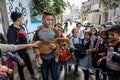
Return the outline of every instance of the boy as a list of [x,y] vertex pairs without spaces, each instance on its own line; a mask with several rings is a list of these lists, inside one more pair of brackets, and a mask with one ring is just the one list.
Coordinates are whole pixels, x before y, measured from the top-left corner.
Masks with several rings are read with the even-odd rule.
[[[55,50],[57,46],[53,43],[52,42],[50,46],[51,52],[47,52],[47,50],[40,54],[42,55],[38,56],[42,59],[43,63],[41,64],[41,68],[39,68],[39,70],[42,74],[43,78],[43,80],[49,80],[49,71],[51,71],[51,74],[52,80],[58,80],[57,75],[57,62],[55,60]],[[52,25],[53,18],[53,14],[49,12],[44,12],[42,19],[42,22],[43,24],[40,29],[37,30],[34,35],[33,40],[34,41],[41,40],[39,41],[44,42],[48,41],[48,42],[53,40],[58,37],[59,37],[59,32],[55,29],[51,27]],[[34,54],[35,52],[37,56],[40,52],[39,53],[39,48],[34,48]],[[39,46],[43,48],[46,46]]]
[[[27,39],[25,31],[24,32],[22,25],[21,27],[22,23],[22,14],[18,12],[12,12],[11,14],[11,18],[13,22],[14,23],[10,26],[9,26],[7,35],[8,43],[11,44],[27,44]],[[25,64],[30,73],[32,79],[36,78],[35,77],[31,62],[29,55],[27,51],[27,48],[21,50],[19,50],[14,53],[18,54],[19,58],[18,65],[17,63],[18,68],[18,72],[21,80],[25,80],[24,72],[24,68]]]
[[108,30],[108,34],[109,40],[110,41],[108,45],[109,47],[108,46],[107,56],[107,60],[106,58],[107,62],[107,67],[109,68],[108,73],[109,80],[120,80],[120,63],[118,62],[113,60],[112,56],[115,54],[116,55],[120,55],[120,42],[119,38],[120,34],[120,25],[116,25],[112,27],[110,27],[112,28]]

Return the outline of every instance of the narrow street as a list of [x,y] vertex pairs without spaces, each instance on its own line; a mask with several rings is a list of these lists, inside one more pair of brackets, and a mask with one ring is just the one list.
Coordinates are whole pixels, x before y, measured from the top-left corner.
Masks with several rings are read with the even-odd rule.
[[[67,80],[84,80],[83,78],[83,76],[84,78],[83,73],[79,67],[79,77],[76,77],[74,74],[74,65],[72,65],[72,70],[70,71],[68,71],[68,75]],[[33,52],[31,48],[28,49],[28,50],[32,63],[33,68],[35,72],[35,76],[37,73],[37,66],[35,60],[35,58]],[[25,66],[24,70],[25,68],[24,73],[26,80],[32,80],[29,73],[27,68]],[[18,73],[17,72],[17,66],[15,62],[15,71],[14,76],[15,80],[20,80],[19,77]],[[70,23],[68,27],[68,32],[65,34],[68,35],[75,26],[75,23],[73,23],[70,27]],[[64,72],[64,68],[61,72],[61,74],[59,80],[64,80],[64,76],[63,78]],[[90,80],[95,80],[95,76],[93,75],[91,75],[90,78]],[[51,78],[49,79],[51,80]]]
[[[37,73],[37,66],[35,60],[35,58],[33,52],[31,48],[28,49],[31,60],[34,72],[35,72],[36,75]],[[27,68],[26,66],[24,69],[24,73],[26,80],[32,80]],[[17,65],[16,62],[14,66],[15,66],[14,76],[15,80],[20,80],[19,75],[17,69]]]
[[[67,80],[85,80],[83,78],[83,74],[81,70],[79,68],[79,77],[74,76],[74,66],[73,64],[72,69],[69,73],[68,71],[68,75]],[[32,63],[33,68],[35,72],[36,75],[37,73],[37,68],[34,56],[32,49],[31,48],[28,50],[29,52]],[[24,73],[26,80],[34,80],[32,79],[31,78],[27,68],[25,66],[24,71]],[[15,80],[20,80],[19,76],[17,72],[17,66],[15,62],[15,69],[14,76]],[[58,80],[64,80],[63,76],[64,74],[64,68],[61,72],[60,79]],[[90,80],[96,80],[94,78],[96,77],[93,75],[91,75],[90,78]],[[51,80],[51,78],[49,79]]]
[[[40,40],[41,44],[38,45],[40,55],[43,60],[44,65],[41,66],[46,68],[45,69],[41,68],[45,78],[49,77],[48,80],[52,80],[50,74],[53,73],[52,77],[57,76],[60,78],[56,80],[84,80],[98,80],[120,80],[120,44],[119,46],[120,40],[120,0],[0,0],[0,42],[4,47],[0,47],[1,62],[0,73],[1,77],[5,74],[9,74],[9,76],[4,75],[12,80],[13,76],[12,72],[14,71],[14,76],[14,80],[20,80],[17,67],[17,63],[14,62],[14,70],[8,70],[13,68],[12,60],[17,61],[22,65],[23,61],[19,58],[24,58],[28,67],[29,65],[29,71],[25,65],[23,72],[24,71],[25,80],[37,80],[35,79],[31,79],[30,71],[32,74],[34,69],[35,78],[40,76],[42,80],[42,75],[38,71],[37,63],[36,62],[32,47],[38,46],[31,42],[35,41]],[[60,64],[64,64],[66,72],[65,72],[63,66],[61,70],[61,65],[60,65],[61,74],[59,74],[58,64],[55,64],[54,57],[56,60],[60,59]],[[27,46],[30,59],[26,54],[26,50],[19,50],[19,44],[26,44],[21,46],[25,49]],[[70,41],[63,39],[65,40],[61,42],[55,38],[57,37],[69,37]],[[23,67],[19,66],[19,70],[21,78],[23,76],[22,71]],[[5,47],[4,44],[10,45],[13,44],[12,47],[10,46],[11,49]],[[11,56],[13,55],[6,53],[9,52],[16,54],[17,52],[19,55]],[[49,27],[53,27],[59,30],[57,31],[53,29]],[[78,74],[75,73],[76,68],[78,68]],[[71,69],[68,69],[70,64],[72,65]],[[6,48],[4,53],[2,48]],[[1,58],[5,55],[5,60]],[[54,51],[59,54],[53,54]],[[47,45],[48,49],[43,45]],[[33,70],[32,71],[31,64],[32,63]],[[67,72],[67,76],[63,75]],[[25,45],[29,43],[31,45]],[[51,72],[47,68],[51,69]],[[0,77],[0,80],[4,78]],[[25,54],[20,55],[24,52]],[[28,46],[33,46],[29,48]],[[36,49],[36,53],[38,53],[37,51]],[[31,59],[31,63],[29,62]],[[47,73],[51,73],[47,75]],[[32,78],[34,77],[33,74]],[[70,53],[70,55],[67,54]],[[13,58],[11,59],[8,58]],[[68,59],[68,64],[67,62]]]

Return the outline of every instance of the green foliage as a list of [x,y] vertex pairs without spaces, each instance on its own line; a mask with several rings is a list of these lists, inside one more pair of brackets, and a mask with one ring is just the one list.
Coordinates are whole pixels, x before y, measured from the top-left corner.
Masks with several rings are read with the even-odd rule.
[[118,7],[119,3],[119,1],[117,0],[101,0],[103,4],[105,9],[116,9],[114,8]]
[[34,15],[41,14],[46,11],[48,11],[54,13],[56,15],[60,15],[66,8],[66,7],[70,6],[69,2],[65,2],[64,0],[32,0],[31,14]]

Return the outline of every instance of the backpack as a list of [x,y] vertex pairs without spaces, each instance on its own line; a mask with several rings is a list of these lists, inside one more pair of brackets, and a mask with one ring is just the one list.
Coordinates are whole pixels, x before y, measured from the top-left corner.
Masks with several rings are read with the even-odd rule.
[[84,39],[82,39],[82,45],[84,50],[85,50],[89,49],[90,43],[91,45],[91,40],[89,40],[84,46]]
[[14,70],[14,65],[12,61],[12,58],[11,57],[6,55],[2,55],[2,64],[13,70]]
[[[83,58],[88,55],[86,53],[85,51],[87,48],[88,50],[91,43],[90,39],[84,46],[84,39],[81,40],[82,42],[82,44],[74,44],[75,49],[74,52],[75,57],[82,58]],[[80,39],[78,40],[80,41]],[[73,43],[74,43],[74,42],[73,41]]]
[[[2,65],[4,65],[8,67],[10,69],[14,70],[14,65],[12,61],[12,58],[8,55],[9,56],[5,55],[0,56],[2,57]],[[7,77],[10,78],[13,74],[14,73],[10,74],[7,74]]]
[[27,40],[25,31],[22,29],[21,29],[17,32],[19,44],[27,44]]
[[97,52],[96,51],[94,58],[93,56],[92,63],[93,67],[97,68],[106,69],[106,61],[105,60],[101,61],[100,65],[97,64],[98,60],[102,58],[103,57],[99,55],[99,53],[103,53],[103,52],[107,53],[108,43],[108,41],[103,41],[105,42],[100,43],[98,48],[99,48]]

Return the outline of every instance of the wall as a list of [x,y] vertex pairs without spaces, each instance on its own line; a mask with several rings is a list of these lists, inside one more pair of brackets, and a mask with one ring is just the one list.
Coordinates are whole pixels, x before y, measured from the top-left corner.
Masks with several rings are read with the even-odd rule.
[[27,35],[28,41],[29,42],[31,42],[33,34],[29,34],[31,31],[32,33],[33,27],[31,25],[30,11],[30,7],[29,9],[31,1],[32,0],[6,0],[6,3],[5,1],[7,11],[8,23],[10,25],[13,23],[11,19],[10,18],[11,13],[15,11],[22,13],[23,18],[23,22],[22,26],[24,27],[27,34],[26,37]]
[[31,26],[31,22],[30,15],[30,11],[29,6],[30,8],[30,2],[32,1],[28,0],[6,0],[7,14],[8,14],[7,17],[8,15],[9,25],[11,25],[13,23],[11,19],[10,18],[11,13],[15,11],[20,12],[22,13],[23,17],[23,26],[25,29],[25,30],[27,33],[31,31],[28,31],[31,29],[29,29]]
[[101,6],[99,5],[101,4],[100,0],[91,0],[91,11],[95,10],[99,10]]

